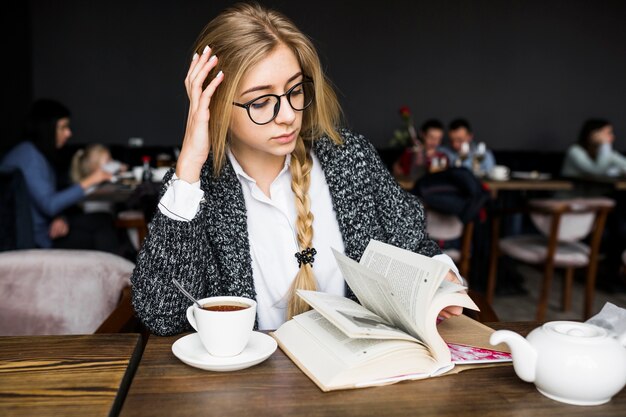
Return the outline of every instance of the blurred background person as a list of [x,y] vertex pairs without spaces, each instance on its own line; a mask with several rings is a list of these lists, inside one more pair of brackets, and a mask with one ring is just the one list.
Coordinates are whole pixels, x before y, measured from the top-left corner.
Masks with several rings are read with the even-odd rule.
[[428,172],[435,172],[446,169],[448,166],[449,161],[446,153],[441,146],[444,134],[444,127],[441,121],[434,119],[427,119],[422,125],[419,133],[424,146],[425,161]]
[[[612,148],[615,137],[612,125],[607,119],[588,119],[582,125],[577,142],[568,148],[562,167],[561,174],[565,177],[583,179],[590,179],[602,177],[606,178],[622,176],[626,173],[626,158]],[[602,244],[602,250],[606,257],[604,262],[600,263],[597,285],[604,290],[610,292],[626,292],[626,280],[621,273],[622,261],[621,255],[626,246],[626,200],[623,193],[615,193],[610,186],[582,181],[572,192],[562,194],[577,197],[591,197],[599,195],[609,196],[615,200],[616,206],[609,214]]]
[[[82,149],[77,150],[73,155],[71,164],[70,177],[73,182],[78,184],[82,181],[87,178],[99,169],[114,175],[127,170],[127,166],[113,159],[109,149],[105,146],[101,144],[91,144]],[[84,212],[104,212],[113,213],[114,209],[112,202],[104,201],[83,201],[81,204]]]
[[459,118],[450,122],[448,130],[448,136],[450,143],[450,148],[444,148],[446,152],[451,166],[465,167],[476,173],[489,173],[496,164],[495,159],[491,151],[487,149],[483,141],[476,146],[473,141],[474,136],[469,122],[465,119]]
[[[93,187],[111,178],[111,174],[99,168],[78,183],[61,190],[57,190],[57,175],[54,167],[58,157],[58,151],[65,145],[72,135],[70,124],[71,113],[64,105],[54,100],[40,99],[33,104],[27,117],[23,139],[3,156],[0,166],[17,168],[22,172],[29,192],[35,244],[41,248],[62,247],[67,248],[104,249],[114,249],[109,245],[96,245],[100,247],[83,247],[80,240],[75,240],[76,232],[80,232],[67,218],[61,215],[63,211],[82,200]],[[73,247],[72,242],[79,245]]]
[[586,178],[604,176],[614,177],[626,174],[626,157],[613,149],[613,144],[615,137],[611,123],[607,120],[601,119],[590,119],[585,121],[580,131],[577,143],[569,147],[566,154],[562,168],[561,173],[563,177]]

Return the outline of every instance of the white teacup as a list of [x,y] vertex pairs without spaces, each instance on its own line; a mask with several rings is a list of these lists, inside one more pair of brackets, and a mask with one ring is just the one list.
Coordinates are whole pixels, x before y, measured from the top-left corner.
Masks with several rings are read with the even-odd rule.
[[[245,297],[227,296],[205,298],[198,301],[204,308],[199,308],[195,303],[188,308],[186,313],[188,321],[198,333],[204,347],[211,355],[219,357],[228,357],[237,355],[243,351],[248,342],[253,330],[256,314],[257,303],[253,300]],[[219,308],[218,306],[236,306],[244,308],[231,311],[208,310],[207,307]]]
[[495,165],[489,173],[489,177],[495,180],[505,180],[509,178],[510,170],[509,168],[503,165]]

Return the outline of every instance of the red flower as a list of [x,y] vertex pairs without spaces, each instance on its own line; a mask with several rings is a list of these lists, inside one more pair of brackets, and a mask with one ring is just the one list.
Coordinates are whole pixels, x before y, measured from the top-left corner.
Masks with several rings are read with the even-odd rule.
[[411,113],[409,107],[405,105],[400,108],[399,112],[401,116],[406,118],[410,117]]

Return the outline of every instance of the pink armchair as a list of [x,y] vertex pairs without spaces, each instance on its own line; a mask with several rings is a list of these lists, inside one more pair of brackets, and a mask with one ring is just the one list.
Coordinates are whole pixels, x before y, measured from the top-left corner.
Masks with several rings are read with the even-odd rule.
[[[10,251],[0,253],[0,335],[87,334],[95,332],[119,306],[124,293],[128,299],[130,276],[135,264],[123,258],[112,254],[97,251],[77,250],[32,249]],[[132,309],[127,314],[132,315]],[[109,325],[108,330],[114,329]]]

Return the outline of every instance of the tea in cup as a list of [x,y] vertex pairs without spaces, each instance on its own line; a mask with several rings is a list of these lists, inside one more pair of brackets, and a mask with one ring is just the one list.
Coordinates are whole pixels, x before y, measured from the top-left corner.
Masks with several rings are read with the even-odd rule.
[[509,177],[510,169],[507,167],[503,165],[495,165],[489,173],[490,178],[494,179],[495,180],[507,180]]
[[243,351],[247,344],[252,333],[256,316],[256,302],[250,298],[231,296],[220,296],[206,298],[199,300],[200,308],[195,303],[188,308],[186,313],[188,321],[197,332],[205,349],[213,356],[222,357],[228,357],[237,355]]

